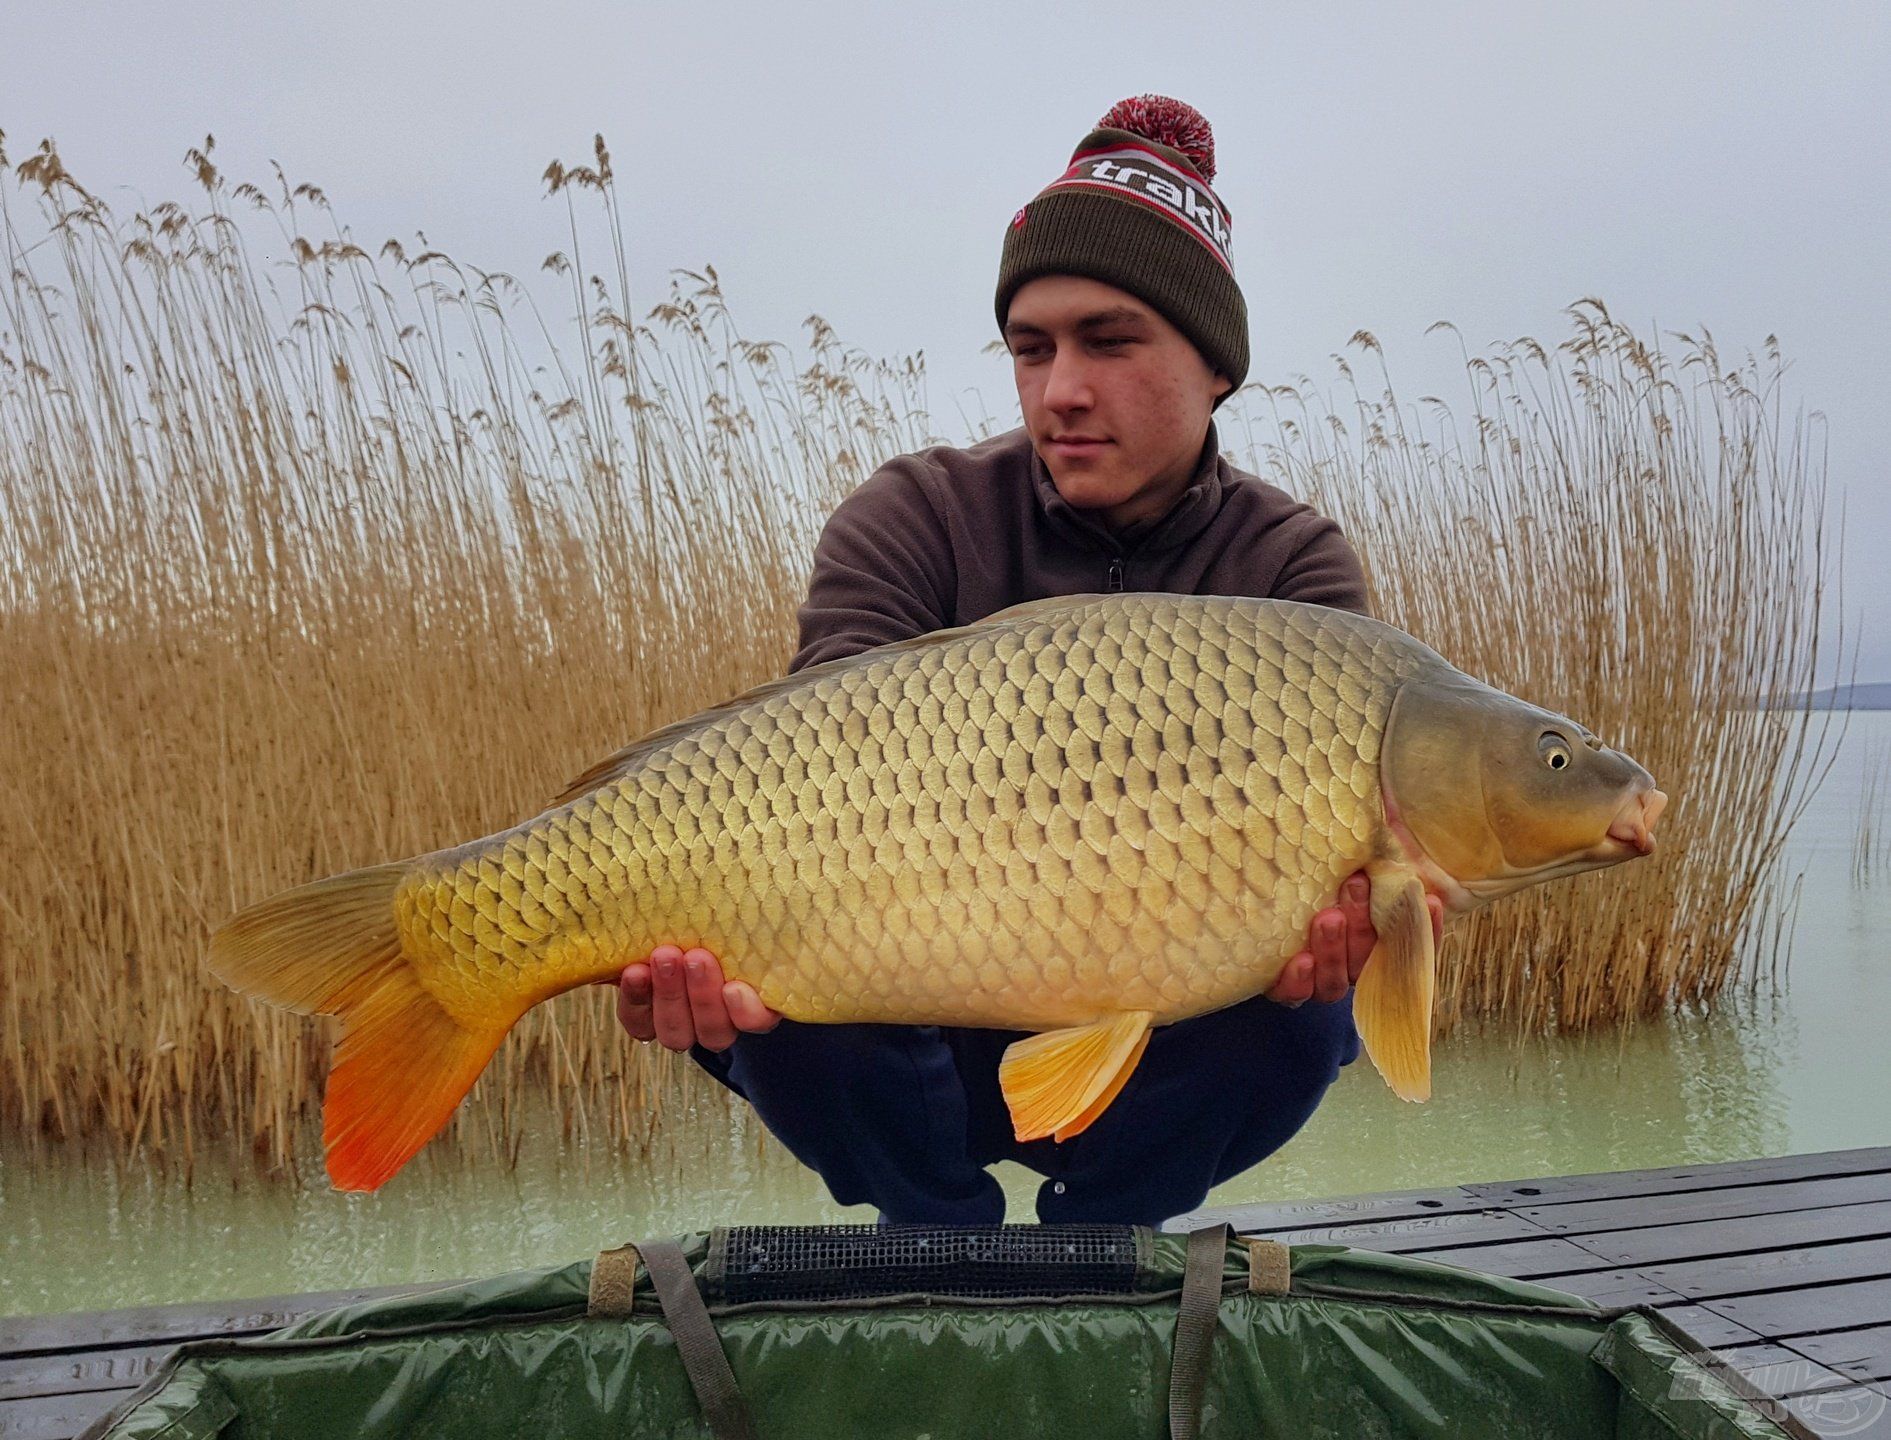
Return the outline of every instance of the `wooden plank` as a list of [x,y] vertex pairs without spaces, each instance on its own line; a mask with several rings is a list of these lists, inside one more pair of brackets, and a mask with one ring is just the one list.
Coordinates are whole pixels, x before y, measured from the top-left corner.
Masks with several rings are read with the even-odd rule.
[[1642,1274],[1696,1300],[1782,1289],[1798,1289],[1837,1282],[1871,1279],[1891,1275],[1891,1239],[1878,1239],[1711,1258],[1642,1268]]
[[1767,1394],[1777,1396],[1795,1394],[1819,1388],[1846,1389],[1855,1387],[1858,1379],[1818,1363],[1781,1344],[1766,1343],[1725,1349],[1712,1354],[1711,1361],[1732,1370],[1750,1385]]
[[1406,1253],[1454,1245],[1549,1237],[1525,1219],[1501,1210],[1486,1209],[1467,1213],[1426,1215],[1364,1224],[1314,1227],[1264,1232],[1268,1238],[1287,1244],[1326,1243],[1347,1245],[1387,1253]]
[[1841,1240],[1847,1241],[1891,1236],[1891,1201],[1814,1208],[1775,1214],[1725,1217],[1703,1221],[1583,1233],[1576,1244],[1619,1265],[1640,1266],[1752,1251],[1762,1251]]
[[94,1420],[105,1413],[129,1391],[102,1391],[29,1398],[0,1402],[0,1440],[70,1440]]
[[1852,1283],[1702,1301],[1702,1306],[1772,1338],[1832,1331],[1853,1330],[1891,1323],[1891,1278],[1879,1278]]
[[136,1387],[157,1367],[173,1348],[169,1343],[93,1351],[73,1351],[0,1359],[0,1401],[37,1396]]
[[1790,1343],[1795,1350],[1860,1380],[1891,1380],[1891,1326],[1870,1326],[1863,1328],[1795,1338]]
[[1768,1337],[1725,1316],[1717,1314],[1696,1303],[1688,1303],[1657,1306],[1663,1316],[1687,1334],[1699,1348],[1718,1350],[1738,1346],[1764,1343]]
[[1568,1274],[1552,1274],[1535,1277],[1533,1283],[1591,1300],[1602,1306],[1649,1305],[1656,1306],[1683,1303],[1686,1298],[1654,1282],[1636,1271],[1616,1269]]
[[1785,1418],[1785,1405],[1778,1397],[1826,1391],[1852,1391],[1860,1382],[1807,1359],[1784,1346],[1737,1346],[1708,1356],[1708,1366],[1731,1371],[1768,1399],[1761,1403],[1762,1412],[1778,1422]]
[[1891,1171],[1762,1185],[1719,1187],[1697,1192],[1667,1194],[1659,1197],[1633,1196],[1518,1207],[1515,1212],[1552,1233],[1579,1235],[1585,1232],[1670,1225],[1727,1218],[1762,1215],[1842,1205],[1891,1200]]
[[1783,1408],[1821,1440],[1891,1440],[1891,1398],[1875,1388],[1861,1386],[1844,1389],[1824,1389],[1783,1400]]
[[442,1288],[441,1282],[241,1300],[202,1302],[135,1309],[20,1316],[0,1318],[0,1356],[108,1348],[162,1342],[174,1344],[191,1338],[272,1330],[319,1311],[369,1300]]
[[1455,1246],[1406,1252],[1414,1257],[1511,1279],[1533,1280],[1542,1275],[1567,1275],[1582,1271],[1612,1268],[1608,1262],[1595,1256],[1568,1239],[1539,1235],[1537,1238],[1504,1243]]
[[1548,1203],[1653,1195],[1891,1170],[1891,1147],[1873,1147],[1734,1162],[1466,1184],[1460,1189],[1491,1204]]
[[1160,1228],[1173,1234],[1224,1222],[1240,1233],[1269,1234],[1279,1230],[1313,1228],[1492,1208],[1490,1202],[1468,1196],[1459,1186],[1439,1189],[1413,1190],[1308,1201],[1232,1206],[1204,1207],[1169,1220]]

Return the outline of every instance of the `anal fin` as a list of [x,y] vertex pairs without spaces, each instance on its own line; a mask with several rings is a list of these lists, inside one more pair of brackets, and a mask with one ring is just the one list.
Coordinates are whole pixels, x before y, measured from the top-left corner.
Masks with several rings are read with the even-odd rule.
[[1100,1116],[1121,1090],[1143,1054],[1150,1036],[1151,1011],[1126,1011],[1089,1025],[1047,1032],[1014,1042],[1006,1051],[999,1068],[1000,1085],[1011,1113],[1017,1138],[1023,1142],[1050,1135],[1060,1142],[1082,1132]]
[[1434,937],[1422,882],[1409,870],[1393,869],[1372,875],[1371,911],[1378,941],[1357,982],[1353,1002],[1354,1020],[1366,1051],[1393,1091],[1407,1101],[1425,1101],[1431,1094],[1430,1049],[1436,963]]

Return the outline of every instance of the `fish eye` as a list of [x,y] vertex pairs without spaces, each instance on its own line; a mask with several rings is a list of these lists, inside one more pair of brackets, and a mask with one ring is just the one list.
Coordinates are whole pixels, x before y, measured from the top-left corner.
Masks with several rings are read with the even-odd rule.
[[1563,770],[1574,762],[1568,741],[1559,732],[1549,731],[1541,735],[1538,742],[1539,755],[1551,770]]

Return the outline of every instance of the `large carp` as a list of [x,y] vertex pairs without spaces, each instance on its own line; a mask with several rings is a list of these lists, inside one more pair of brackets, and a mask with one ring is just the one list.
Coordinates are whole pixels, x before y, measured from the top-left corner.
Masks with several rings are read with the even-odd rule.
[[341,1189],[377,1188],[441,1128],[515,1022],[537,1002],[613,975],[661,943],[707,947],[774,1008],[796,1021],[963,1025],[1037,1030],[1006,1052],[1000,1079],[1020,1139],[1077,1134],[1105,1109],[1135,1068],[1151,1029],[1267,991],[1347,875],[1366,869],[1378,942],[1355,990],[1354,1015],[1368,1054],[1398,1095],[1427,1097],[1435,955],[1425,893],[1456,914],[1522,886],[1647,854],[1665,797],[1642,768],[1574,723],[1479,683],[1394,627],[1344,611],[1276,600],[1129,594],[1056,598],[802,671],[643,739],[590,771],[536,819],[457,848],[321,880],[243,910],[213,937],[211,968],[234,988],[296,1010],[342,1017],[324,1113],[328,1174]]

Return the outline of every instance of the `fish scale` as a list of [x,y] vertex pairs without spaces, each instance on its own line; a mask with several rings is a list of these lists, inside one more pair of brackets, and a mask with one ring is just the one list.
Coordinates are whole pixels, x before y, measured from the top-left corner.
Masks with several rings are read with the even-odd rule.
[[774,685],[642,748],[593,791],[512,831],[422,861],[401,886],[398,923],[426,986],[455,1017],[482,1017],[501,977],[520,1006],[608,974],[664,943],[707,947],[773,1007],[802,1019],[1050,1028],[1092,1022],[1101,1004],[1152,1010],[1158,1023],[1208,1011],[1263,989],[1303,941],[1312,915],[1371,854],[1384,821],[1372,765],[1397,682],[1430,654],[1398,633],[1339,611],[1222,599],[1132,595],[1056,604]]

